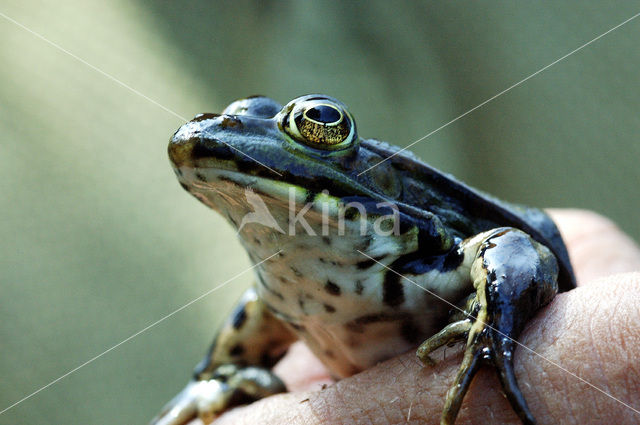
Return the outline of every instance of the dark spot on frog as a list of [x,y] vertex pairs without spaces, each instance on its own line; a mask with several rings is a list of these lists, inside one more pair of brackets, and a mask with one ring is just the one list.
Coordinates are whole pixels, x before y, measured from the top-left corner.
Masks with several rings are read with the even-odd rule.
[[190,192],[190,187],[185,184],[181,182],[180,181],[180,185],[185,191]]
[[240,305],[234,312],[232,318],[232,324],[233,328],[237,330],[241,328],[244,324],[246,322],[247,316],[244,305]]
[[296,277],[302,277],[303,275],[298,269],[293,266],[290,266],[291,271],[293,272]]
[[286,284],[290,284],[291,282],[282,276],[280,276],[279,279],[281,283]]
[[334,358],[336,357],[333,351],[329,349],[328,349],[324,351],[324,355],[328,358]]
[[244,354],[245,350],[244,346],[241,344],[237,344],[233,346],[229,352],[230,355],[233,356],[240,356]]
[[324,258],[320,257],[318,260],[322,263],[324,264],[328,264],[327,263],[333,266],[337,266],[342,267],[343,265],[342,263],[332,260],[328,260]]
[[392,271],[387,271],[383,285],[383,301],[386,305],[393,306],[397,306],[401,304],[405,301],[404,290],[403,284],[400,282],[400,278],[397,274]]
[[305,304],[305,300],[301,297],[299,297],[298,300],[298,304],[303,313],[307,314],[306,313]]
[[364,287],[364,286],[361,280],[356,280],[355,284],[355,288],[354,291],[357,295],[361,295],[363,293]]
[[235,127],[242,128],[243,126],[242,122],[234,117],[230,116],[225,116],[222,120],[220,124],[220,127],[225,128],[230,128]]
[[331,239],[327,236],[323,236],[322,239],[323,242],[327,245],[331,245]]
[[323,304],[325,311],[329,313],[333,313],[336,312],[336,308],[334,306],[324,303],[326,304]]
[[356,262],[356,267],[361,270],[367,269],[376,264],[385,258],[385,256],[380,256],[380,257],[364,260],[357,263]]
[[334,296],[340,296],[341,294],[341,288],[335,283],[329,280],[325,283],[325,287],[326,292]]
[[183,176],[183,173],[181,169],[179,168],[175,168],[174,170],[177,175],[179,176]]
[[200,172],[196,172],[195,175],[196,179],[203,182],[207,182],[207,178],[201,173]]
[[253,240],[256,245],[261,245],[261,241],[256,237],[255,236]]

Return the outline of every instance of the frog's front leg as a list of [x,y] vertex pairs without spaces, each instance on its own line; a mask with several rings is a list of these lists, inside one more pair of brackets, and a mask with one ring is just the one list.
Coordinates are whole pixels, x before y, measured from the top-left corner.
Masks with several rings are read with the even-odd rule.
[[483,362],[493,364],[498,373],[504,391],[513,408],[524,424],[536,424],[534,419],[518,386],[513,367],[513,356],[516,344],[515,340],[525,325],[538,309],[550,302],[558,291],[557,277],[558,273],[558,264],[552,253],[525,233],[513,228],[500,228],[481,234],[464,244],[465,257],[473,259],[470,272],[475,292],[465,301],[464,314],[456,313],[452,316],[453,321],[440,332],[426,341],[419,347],[417,355],[425,364],[433,364],[428,354],[440,346],[459,340],[466,340],[466,347],[462,363],[454,382],[447,394],[445,406],[441,420],[441,424],[450,424],[454,422],[465,394],[475,374]]
[[245,403],[285,391],[285,387],[281,380],[269,370],[282,357],[296,337],[284,325],[270,313],[253,288],[245,292],[231,315],[225,322],[215,338],[206,356],[195,369],[193,380],[163,408],[160,414],[151,421],[152,425],[183,425],[198,416],[205,424],[212,422],[215,417],[232,406]]

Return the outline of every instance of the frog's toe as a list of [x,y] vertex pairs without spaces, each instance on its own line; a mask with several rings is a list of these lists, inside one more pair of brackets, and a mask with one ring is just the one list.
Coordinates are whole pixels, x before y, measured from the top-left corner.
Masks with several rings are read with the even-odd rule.
[[205,424],[212,422],[216,415],[224,411],[228,404],[233,392],[227,384],[212,379],[205,381],[192,381],[177,395],[173,398],[151,422],[150,425],[182,425],[186,424],[197,417],[201,418]]
[[281,380],[268,370],[257,367],[246,367],[240,368],[234,365],[229,364],[220,366],[214,373],[212,379],[191,381],[187,386],[164,407],[159,415],[151,421],[150,425],[184,425],[197,417],[205,424],[210,424],[219,415],[231,407],[242,404],[285,391],[285,387]]
[[473,325],[468,333],[469,337],[462,362],[455,379],[447,394],[444,408],[440,424],[453,424],[461,406],[464,397],[474,376],[483,362],[491,362],[497,371],[504,391],[512,406],[524,424],[531,425],[536,423],[517,384],[512,361],[515,347],[513,340],[494,328],[478,320]]
[[417,357],[426,365],[433,366],[435,363],[429,354],[438,348],[445,345],[450,345],[456,342],[466,339],[472,324],[471,319],[465,319],[451,323],[439,332],[428,339],[419,346],[416,353]]

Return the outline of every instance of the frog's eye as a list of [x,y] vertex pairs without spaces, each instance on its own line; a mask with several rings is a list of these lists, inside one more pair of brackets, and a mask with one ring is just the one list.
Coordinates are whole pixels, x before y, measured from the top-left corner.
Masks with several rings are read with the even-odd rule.
[[353,119],[344,107],[336,101],[325,97],[317,97],[309,96],[300,101],[293,101],[283,109],[282,125],[287,134],[297,141],[314,148],[326,150],[337,150],[349,147],[356,138],[355,127]]

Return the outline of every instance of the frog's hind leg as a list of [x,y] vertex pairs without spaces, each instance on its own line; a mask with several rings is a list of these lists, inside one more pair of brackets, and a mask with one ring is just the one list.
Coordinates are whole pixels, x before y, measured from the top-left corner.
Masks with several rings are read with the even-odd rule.
[[269,369],[284,355],[289,345],[296,339],[292,332],[269,312],[266,306],[258,297],[256,291],[252,288],[247,290],[219,331],[205,357],[196,368],[192,381],[164,407],[158,416],[152,420],[151,425],[183,425],[198,417],[206,424],[212,422],[217,415],[232,407],[285,391],[284,383]]
[[536,423],[518,386],[513,367],[513,356],[516,344],[515,340],[525,325],[538,309],[552,300],[558,289],[557,281],[558,267],[556,259],[546,247],[538,243],[521,231],[513,228],[502,228],[486,232],[479,241],[466,247],[475,256],[471,268],[471,277],[476,292],[467,300],[463,315],[457,312],[454,322],[423,343],[418,350],[417,356],[427,364],[432,364],[429,353],[443,345],[466,339],[466,348],[462,362],[454,382],[447,394],[445,406],[440,424],[452,424],[455,420],[465,394],[475,374],[483,362],[491,364],[496,368],[504,391],[514,410],[525,425]]

